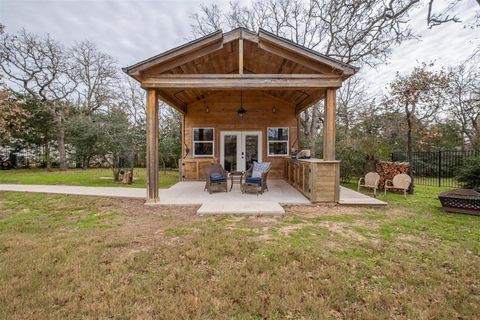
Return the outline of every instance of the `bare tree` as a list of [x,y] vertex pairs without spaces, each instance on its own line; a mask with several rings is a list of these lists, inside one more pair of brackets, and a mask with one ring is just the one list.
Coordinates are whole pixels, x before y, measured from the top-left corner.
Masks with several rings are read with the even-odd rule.
[[365,80],[359,76],[352,77],[345,81],[342,86],[337,92],[337,119],[346,136],[348,137],[350,131],[356,120],[358,114],[370,106],[375,104],[375,98],[367,93],[365,85]]
[[190,18],[192,21],[191,25],[192,35],[196,38],[201,37],[210,33],[217,30],[221,29],[224,23],[222,19],[222,14],[220,8],[215,4],[208,6],[204,4],[201,4],[201,13],[195,13],[190,16]]
[[70,52],[72,68],[76,75],[78,76],[79,84],[76,90],[78,97],[78,101],[83,113],[89,115],[95,111],[110,104],[115,97],[116,88],[118,87],[118,73],[115,59],[99,50],[92,42],[86,41],[78,42],[71,48]]
[[61,169],[66,169],[65,134],[65,117],[69,107],[68,98],[77,87],[77,80],[62,46],[48,35],[41,37],[23,30],[13,36],[5,32],[0,39],[0,72],[9,80],[17,85],[21,91],[40,101],[43,105],[52,115],[55,120],[57,131],[57,140]]
[[[380,0],[348,1],[312,0],[308,2],[297,0],[271,0],[265,1],[255,0],[249,5],[242,5],[238,2],[231,2],[230,7],[223,11],[216,5],[207,6],[202,4],[199,12],[192,16],[192,32],[196,37],[207,34],[217,29],[243,27],[253,30],[261,28],[288,39],[303,46],[313,49],[348,63],[373,66],[383,62],[388,58],[393,47],[404,41],[415,37],[409,26],[409,13],[414,9],[420,0],[409,0],[387,1]],[[320,129],[321,119],[320,104],[304,113],[301,117],[302,129],[314,154],[316,149],[315,142]]]
[[130,77],[125,76],[119,88],[120,89],[119,94],[120,104],[122,108],[128,115],[132,127],[131,129],[135,134],[133,135],[135,142],[130,154],[130,169],[133,175],[135,156],[145,151],[146,145],[145,137],[146,133],[145,129],[146,113],[145,99],[146,99],[145,91],[140,87],[138,83]]
[[402,75],[397,73],[396,77],[390,84],[389,99],[384,103],[398,111],[404,111],[407,133],[407,161],[412,164],[412,134],[415,124],[422,124],[422,122],[427,121],[436,115],[445,103],[445,92],[448,87],[449,80],[447,75],[443,70],[439,71],[433,71],[428,69],[434,65],[421,64],[423,65],[415,67],[411,73],[407,75]]
[[480,71],[478,68],[478,58],[469,61],[459,66],[450,68],[449,72],[450,84],[447,92],[449,101],[449,112],[461,126],[462,134],[468,142],[468,146],[476,150],[480,150]]

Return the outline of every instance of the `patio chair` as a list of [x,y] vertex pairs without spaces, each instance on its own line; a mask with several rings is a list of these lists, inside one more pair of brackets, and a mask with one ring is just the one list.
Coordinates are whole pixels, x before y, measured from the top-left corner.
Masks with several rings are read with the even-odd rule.
[[266,189],[268,192],[267,178],[269,172],[271,168],[271,162],[261,162],[263,163],[254,162],[254,164],[246,171],[244,176],[245,178],[242,188],[242,193],[248,192],[253,188],[258,194],[260,191],[261,195]]
[[374,197],[376,197],[376,193],[380,179],[380,175],[378,173],[374,172],[368,172],[365,176],[364,178],[360,178],[358,182],[357,192],[358,190],[359,192],[361,187],[373,189]]
[[386,180],[385,182],[384,191],[386,196],[386,194],[388,189],[404,190],[403,191],[406,200],[406,193],[408,189],[410,186],[412,180],[410,176],[406,174],[398,174],[392,179],[394,180]]
[[218,187],[225,188],[225,192],[228,192],[227,183],[227,176],[228,174],[219,163],[215,163],[208,165],[204,166],[203,169],[205,176],[206,181],[204,191],[207,190],[211,195],[213,187]]

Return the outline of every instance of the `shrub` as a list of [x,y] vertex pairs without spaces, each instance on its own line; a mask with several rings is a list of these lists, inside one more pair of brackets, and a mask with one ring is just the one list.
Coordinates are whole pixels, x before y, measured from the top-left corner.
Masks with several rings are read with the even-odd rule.
[[474,189],[480,192],[480,156],[476,156],[478,157],[473,157],[467,160],[466,164],[463,167],[458,178],[458,181],[463,183],[464,187]]
[[346,183],[350,182],[352,178],[357,178],[363,175],[363,164],[365,160],[364,155],[353,148],[348,146],[338,148],[337,158],[341,160],[340,167],[340,178],[342,183]]

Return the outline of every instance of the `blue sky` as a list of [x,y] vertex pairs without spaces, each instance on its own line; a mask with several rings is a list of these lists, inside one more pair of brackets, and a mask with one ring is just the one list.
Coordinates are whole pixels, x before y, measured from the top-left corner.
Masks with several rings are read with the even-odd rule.
[[[23,27],[35,33],[50,33],[52,37],[67,45],[86,39],[94,42],[104,51],[118,59],[119,66],[126,66],[179,45],[191,38],[190,21],[189,17],[202,4],[210,1],[184,0],[57,0],[0,0],[0,22],[6,26],[8,32],[15,32]],[[479,46],[480,29],[465,28],[465,23],[471,22],[478,7],[476,0],[462,0],[456,11],[464,23],[443,25],[432,29],[427,29],[425,8],[419,10],[412,16],[414,28],[422,38],[418,41],[409,41],[394,49],[389,63],[374,70],[363,69],[363,73],[372,92],[380,92],[395,75],[396,71],[407,72],[418,62],[436,60],[437,66],[446,66],[463,62]],[[220,5],[226,5],[229,1],[214,1]],[[443,0],[437,0],[440,7]]]

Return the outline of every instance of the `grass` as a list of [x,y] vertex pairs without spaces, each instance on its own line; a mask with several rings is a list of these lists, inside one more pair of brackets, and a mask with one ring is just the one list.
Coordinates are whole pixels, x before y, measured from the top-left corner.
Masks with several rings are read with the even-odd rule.
[[285,217],[199,217],[195,215],[196,207],[163,206],[155,207],[144,206],[140,200],[114,199],[0,192],[0,319],[127,318],[158,319],[465,319],[477,319],[480,311],[480,217],[442,213],[436,195],[443,189],[418,186],[415,195],[405,200],[402,195],[390,194],[381,198],[390,204],[385,208],[378,209],[329,206],[289,206]]
[[[57,185],[92,186],[114,187],[116,186],[123,187],[145,187],[146,183],[146,169],[137,167],[134,171],[134,180],[133,184],[129,185],[114,183],[112,177],[112,173],[110,169],[89,169],[85,170],[79,169],[71,169],[64,171],[48,171],[44,169],[30,169],[8,170],[0,170],[0,184],[34,184]],[[167,188],[174,184],[178,181],[178,171],[161,171],[159,174],[159,188]]]

